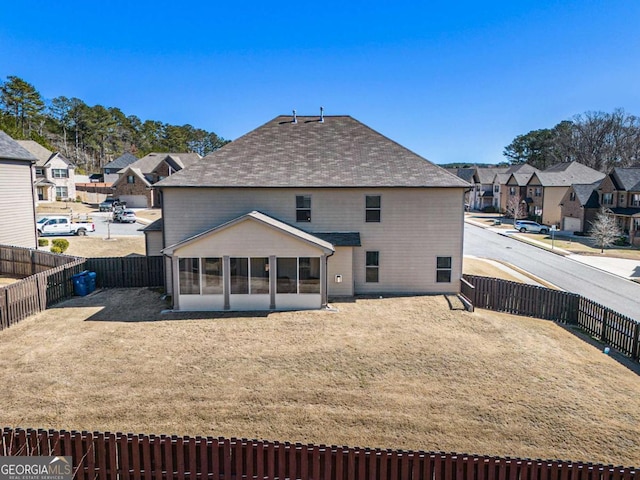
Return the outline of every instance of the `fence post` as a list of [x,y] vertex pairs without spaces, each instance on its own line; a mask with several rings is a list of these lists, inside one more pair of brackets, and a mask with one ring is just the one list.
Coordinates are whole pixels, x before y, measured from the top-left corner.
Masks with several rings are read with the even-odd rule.
[[602,320],[602,324],[601,335],[600,335],[602,344],[603,343],[607,343],[608,342],[607,333],[608,319],[609,313],[608,309],[604,308],[604,312]]
[[633,342],[632,349],[632,359],[636,360],[636,361],[640,359],[640,323],[636,322],[634,326]]

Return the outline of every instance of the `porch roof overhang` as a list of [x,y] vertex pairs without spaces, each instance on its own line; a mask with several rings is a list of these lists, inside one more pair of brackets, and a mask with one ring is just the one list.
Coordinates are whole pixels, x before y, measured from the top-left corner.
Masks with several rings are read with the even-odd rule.
[[39,178],[33,183],[37,186],[54,186],[55,184],[45,178]]
[[326,254],[331,254],[335,252],[334,245],[330,242],[310,233],[306,232],[258,211],[253,211],[235,219],[208,230],[202,232],[175,244],[167,247],[162,250],[163,254],[171,256],[176,250],[194,243],[246,221],[252,221],[260,223],[279,232],[290,236],[300,241],[316,247],[320,249]]
[[614,215],[621,216],[630,217],[640,215],[640,208],[619,207],[615,207],[613,208],[609,208],[609,209]]

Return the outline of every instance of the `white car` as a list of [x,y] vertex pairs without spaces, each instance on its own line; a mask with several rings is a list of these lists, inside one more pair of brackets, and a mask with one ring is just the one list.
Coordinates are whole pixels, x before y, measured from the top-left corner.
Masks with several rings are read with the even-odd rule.
[[122,210],[114,213],[114,221],[121,223],[134,223],[138,220],[133,210],[125,209],[127,210]]
[[540,233],[545,234],[549,232],[549,227],[545,226],[533,221],[525,220],[517,220],[515,223],[515,228],[522,233]]

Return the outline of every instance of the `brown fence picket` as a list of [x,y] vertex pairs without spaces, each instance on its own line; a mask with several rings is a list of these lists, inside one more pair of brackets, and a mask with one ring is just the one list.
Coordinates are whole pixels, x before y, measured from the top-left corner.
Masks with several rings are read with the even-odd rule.
[[118,433],[85,432],[4,428],[0,434],[0,455],[69,455],[73,457],[75,478],[194,479],[269,480],[292,479],[360,480],[364,479],[381,480],[640,480],[640,470],[632,467],[617,467],[610,465],[595,465],[571,462],[505,458],[438,452],[390,450],[371,450],[366,448],[332,447],[241,439],[138,435]]

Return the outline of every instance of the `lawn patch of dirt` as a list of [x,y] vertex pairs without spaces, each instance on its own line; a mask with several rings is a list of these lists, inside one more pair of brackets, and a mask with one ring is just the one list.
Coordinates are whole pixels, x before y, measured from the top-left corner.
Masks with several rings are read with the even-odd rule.
[[[59,237],[68,240],[69,246],[65,253],[67,255],[89,258],[98,257],[119,257],[133,255],[145,255],[145,236],[128,236],[112,237],[108,239],[94,234],[90,234],[86,236],[69,236]],[[51,246],[51,242],[55,237],[47,237]]]
[[640,384],[637,375],[552,322],[477,310],[473,313],[450,310],[444,296],[361,299],[331,304],[339,310],[245,314],[161,313],[167,306],[158,293],[147,289],[113,289],[75,298],[0,332],[0,421],[7,426],[240,437],[359,446],[436,450],[549,459],[556,458],[629,465],[640,465]]

